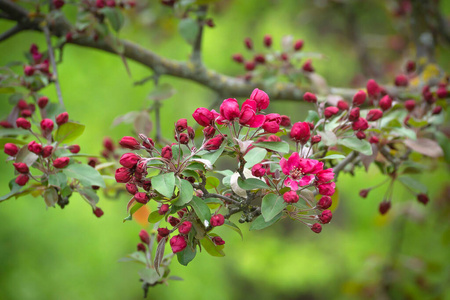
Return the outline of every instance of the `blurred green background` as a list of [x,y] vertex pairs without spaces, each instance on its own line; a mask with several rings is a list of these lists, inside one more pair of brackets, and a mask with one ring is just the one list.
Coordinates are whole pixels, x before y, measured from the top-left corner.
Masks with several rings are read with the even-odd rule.
[[[301,225],[286,220],[266,230],[248,233],[248,226],[243,224],[244,241],[231,231],[218,232],[226,241],[226,258],[214,258],[202,252],[187,268],[173,262],[172,273],[185,280],[150,289],[148,299],[450,299],[450,241],[449,212],[450,190],[447,165],[442,160],[431,165],[433,171],[416,177],[429,186],[431,202],[424,208],[417,200],[397,183],[392,210],[385,216],[379,216],[378,207],[385,188],[372,192],[366,199],[358,198],[359,189],[379,183],[383,179],[373,167],[367,174],[360,169],[354,176],[340,175],[339,182],[340,202],[332,222],[318,235]],[[29,196],[0,203],[0,299],[142,299],[138,273],[140,266],[129,263],[117,263],[118,259],[135,250],[141,225],[134,222],[123,223],[127,195],[117,200],[101,199],[99,205],[106,214],[98,220],[80,197],[74,196],[66,209],[46,209],[42,199]],[[238,52],[244,53],[243,38],[252,37],[256,48],[263,50],[262,39],[265,34],[272,34],[276,49],[284,34],[305,40],[304,51],[323,53],[326,59],[314,60],[316,71],[325,77],[330,85],[345,87],[363,85],[366,79],[352,39],[348,37],[348,10],[331,1],[264,0],[221,1],[209,11],[217,27],[205,29],[203,57],[208,67],[230,75],[243,74],[242,67],[232,62],[231,55]],[[153,87],[151,83],[135,87],[132,83],[152,74],[149,70],[129,61],[132,77],[128,76],[120,58],[100,51],[69,45],[64,49],[64,61],[58,68],[65,103],[71,119],[86,124],[86,131],[77,141],[84,153],[100,153],[103,136],[110,136],[115,140],[132,133],[131,125],[110,126],[115,117],[126,112],[146,108],[149,104],[146,97]],[[128,18],[120,35],[169,58],[186,60],[191,50],[176,31],[178,21],[170,18],[170,10],[155,1],[138,0],[138,10],[127,12]],[[375,39],[385,41],[379,48],[370,48],[370,56],[383,67],[385,78],[379,78],[381,83],[389,83],[405,61],[415,55],[407,43],[400,52],[391,41],[401,39],[402,20],[395,19],[382,1],[360,1],[353,8],[358,18],[356,24],[366,40]],[[211,105],[217,98],[211,91],[195,83],[180,79],[162,77],[161,81],[174,85],[179,92],[169,100],[164,101],[162,125],[165,136],[171,138],[174,122],[179,118],[187,118],[192,123],[191,113],[198,107]],[[46,48],[44,35],[26,31],[0,44],[0,66],[15,60],[22,60],[31,43],[37,43],[42,50]],[[271,104],[270,111],[293,116],[294,122],[304,117],[308,107],[297,103],[277,101]],[[0,195],[8,192],[7,182],[13,177],[13,168],[1,152]],[[449,70],[450,52],[447,46],[438,49],[438,61],[443,68]],[[4,118],[11,108],[5,96],[1,98],[0,117]],[[53,85],[44,91],[52,101],[57,101]],[[441,9],[447,16],[450,11],[450,2],[441,0]],[[0,27],[2,31],[12,26],[11,22],[1,20]],[[64,12],[74,14],[72,7],[65,7]]]

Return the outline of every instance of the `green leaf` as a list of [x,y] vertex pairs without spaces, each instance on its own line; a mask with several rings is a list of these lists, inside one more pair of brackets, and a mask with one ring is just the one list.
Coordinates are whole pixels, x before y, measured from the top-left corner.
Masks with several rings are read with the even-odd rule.
[[241,239],[243,239],[243,235],[241,229],[235,224],[227,219],[225,219],[225,221],[224,226],[231,229],[236,232],[241,236]]
[[178,25],[178,29],[181,35],[189,44],[193,45],[195,41],[200,29],[199,25],[196,20],[189,18],[185,18],[180,21]]
[[321,136],[321,140],[324,145],[328,146],[332,146],[336,145],[337,141],[337,138],[333,131],[327,130],[323,132],[319,131],[316,132]]
[[138,262],[138,263],[146,265],[147,263],[146,257],[144,253],[139,251],[138,253],[138,251],[133,253],[127,255],[127,256],[122,258],[117,261],[122,262]]
[[239,177],[238,180],[238,186],[245,190],[262,189],[268,189],[269,187],[264,181],[254,178],[249,178],[244,181],[243,179]]
[[267,152],[265,149],[261,148],[256,148],[256,147],[252,149],[244,156],[244,158],[246,161],[245,167],[247,168],[251,168],[252,167],[256,164],[261,162],[265,157],[267,153]]
[[158,211],[154,211],[150,213],[148,218],[148,222],[151,223],[156,223],[162,219],[163,219],[164,215],[160,215]]
[[148,96],[148,99],[151,100],[158,101],[167,99],[173,96],[176,92],[176,91],[173,87],[173,86],[168,83],[163,83],[156,86],[155,86]]
[[119,9],[109,7],[105,7],[99,10],[99,11],[106,16],[106,17],[110,23],[113,29],[117,32],[121,29],[124,23],[124,18],[122,14]]
[[217,188],[220,184],[220,180],[215,177],[209,176],[211,177],[207,177],[206,182],[205,188],[208,189],[212,189]]
[[402,176],[398,177],[398,180],[406,186],[414,191],[418,191],[421,193],[427,194],[428,193],[428,189],[425,185],[409,176]]
[[200,240],[201,244],[206,251],[212,256],[221,257],[225,256],[225,253],[216,246],[212,240],[207,236]]
[[18,128],[7,128],[3,129],[0,129],[0,136],[15,136],[19,135],[22,136],[26,136],[30,134],[30,131]]
[[28,166],[30,166],[40,157],[34,153],[29,151],[27,146],[23,146],[19,151],[17,155],[16,156],[16,162],[20,162],[24,163]]
[[13,138],[0,138],[0,149],[4,149],[5,144],[8,143],[12,143],[18,145],[25,145],[26,143],[25,141]]
[[177,201],[173,203],[174,205],[178,206],[182,206],[190,202],[193,196],[194,191],[192,186],[191,183],[186,180],[180,180],[180,191],[179,196]]
[[165,245],[168,238],[169,237],[165,237],[161,239],[157,246],[157,248],[155,254],[154,264],[156,272],[160,275],[159,268],[164,256]]
[[281,217],[283,213],[279,213],[269,221],[267,223],[265,220],[263,216],[261,215],[259,216],[254,220],[252,222],[249,229],[250,231],[255,230],[260,230],[270,226],[277,222]]
[[[132,216],[137,210],[141,208],[144,204],[137,202],[135,202],[134,206],[130,208],[129,216],[125,218],[124,218],[123,222],[127,221],[131,221],[132,220]],[[150,216],[149,217],[150,219]]]
[[10,192],[9,193],[5,195],[0,197],[0,201],[3,201],[9,199],[14,196],[17,195],[21,194],[24,191],[21,191],[22,187],[15,183],[14,179],[12,180],[11,180],[9,184],[10,188]]
[[289,151],[289,144],[285,142],[258,142],[260,143],[256,143],[252,144],[256,147],[259,147],[264,148],[277,152],[284,153],[288,153]]
[[189,246],[187,246],[184,250],[177,253],[177,258],[179,263],[185,266],[187,266],[189,262],[190,262],[194,259],[196,254],[196,250],[195,248],[193,249]]
[[43,195],[45,203],[46,203],[47,207],[54,207],[58,200],[58,195],[55,189],[52,187],[53,188],[48,188],[45,190]]
[[0,94],[8,94],[16,92],[14,91],[16,90],[12,87],[0,87]]
[[48,185],[62,189],[63,188],[67,185],[67,177],[64,173],[60,172],[59,172],[55,174],[50,174],[48,177]]
[[77,163],[72,163],[62,170],[65,175],[70,178],[74,178],[85,182],[89,182],[89,185],[99,186],[105,188],[105,183],[102,177],[99,172],[95,169],[88,165]]
[[428,125],[428,121],[426,120],[418,120],[413,117],[410,117],[407,122],[410,125],[414,127],[423,127],[427,125]]
[[207,153],[202,155],[201,158],[204,159],[208,160],[211,162],[212,166],[217,160],[223,152],[226,146],[226,143],[224,143],[220,148],[215,151],[211,152],[207,152]]
[[151,285],[157,282],[161,277],[161,275],[158,275],[158,274],[155,269],[151,268],[146,268],[138,271],[138,273],[141,279],[145,282]]
[[308,111],[308,115],[306,119],[305,118],[305,122],[311,122],[315,124],[319,119],[319,116],[316,111],[310,110]]
[[83,134],[83,133],[85,129],[85,125],[73,122],[67,122],[58,127],[58,129],[55,136],[55,140],[61,143],[68,143],[74,140]]
[[83,198],[94,208],[95,208],[97,203],[99,202],[99,198],[98,196],[92,188],[81,188],[77,190]]
[[344,155],[338,154],[333,154],[329,155],[319,159],[317,160],[324,160],[339,159],[344,159],[345,157]]
[[209,224],[211,217],[211,213],[209,207],[204,203],[202,199],[194,195],[190,203],[199,219],[200,219],[202,223],[205,228],[209,226]]
[[393,133],[398,136],[410,138],[410,139],[414,140],[418,139],[417,138],[416,132],[411,129],[406,128],[402,127],[398,128],[393,128],[391,131],[391,133]]
[[173,197],[173,193],[175,185],[175,177],[173,172],[169,172],[171,173],[166,173],[160,174],[152,178],[152,186],[161,194],[169,198]]
[[261,211],[265,221],[267,222],[271,220],[281,212],[287,205],[284,201],[283,197],[273,194],[268,194],[262,199]]
[[351,149],[359,152],[363,154],[368,156],[372,155],[372,149],[371,145],[368,141],[364,140],[359,140],[358,138],[354,137],[349,137],[351,138],[338,139],[338,144],[345,146]]

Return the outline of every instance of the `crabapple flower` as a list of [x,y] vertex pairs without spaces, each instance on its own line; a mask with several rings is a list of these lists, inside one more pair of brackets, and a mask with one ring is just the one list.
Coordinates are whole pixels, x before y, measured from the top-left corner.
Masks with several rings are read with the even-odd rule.
[[316,160],[300,158],[299,154],[295,152],[289,157],[288,161],[284,158],[281,159],[280,164],[283,173],[289,176],[284,180],[284,185],[291,188],[294,191],[298,190],[298,186],[306,186],[312,183],[315,177],[314,174],[316,174],[323,170],[323,163]]

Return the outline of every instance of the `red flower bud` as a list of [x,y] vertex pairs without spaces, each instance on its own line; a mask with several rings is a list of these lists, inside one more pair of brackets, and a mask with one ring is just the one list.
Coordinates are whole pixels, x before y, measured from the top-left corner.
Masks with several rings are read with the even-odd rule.
[[40,124],[42,131],[47,132],[51,132],[53,130],[54,126],[54,124],[52,120],[50,119],[43,119],[40,123]]
[[215,118],[214,114],[209,110],[206,108],[201,107],[196,109],[192,116],[196,121],[198,124],[204,127],[211,125],[214,122]]
[[330,181],[334,179],[334,172],[332,168],[328,168],[320,171],[316,173],[316,177],[317,183],[325,183]]
[[404,105],[406,109],[410,112],[414,110],[415,106],[415,100],[408,100],[404,102]]
[[289,57],[287,53],[282,53],[280,57],[282,61],[288,61],[289,59]]
[[126,183],[130,181],[132,176],[132,173],[130,169],[123,167],[119,168],[118,168],[115,173],[115,178],[118,183]]
[[255,69],[256,65],[254,61],[249,61],[245,62],[244,66],[247,71],[253,71]]
[[265,56],[261,54],[258,54],[254,56],[254,61],[257,63],[264,64],[265,62]]
[[33,141],[28,144],[28,149],[29,151],[39,155],[42,151],[43,150],[42,145],[37,143],[34,141]]
[[379,104],[380,108],[384,111],[388,110],[392,105],[392,100],[390,96],[389,95],[385,95],[380,101]]
[[212,238],[213,243],[218,246],[226,244],[225,243],[225,242],[221,237],[217,236],[216,236]]
[[4,147],[4,151],[6,154],[10,156],[14,156],[18,153],[19,149],[15,144],[11,143],[6,143]]
[[379,138],[377,136],[373,136],[369,139],[369,143],[374,144],[378,144],[379,142]]
[[17,127],[22,128],[27,130],[31,128],[31,123],[27,120],[23,118],[18,118],[16,121],[16,123]]
[[366,138],[366,134],[362,131],[357,131],[355,134],[358,139],[362,140]]
[[69,163],[70,162],[70,158],[68,157],[62,157],[55,159],[53,162],[53,166],[56,168],[62,168],[66,167]]
[[224,220],[225,220],[223,215],[221,214],[216,214],[211,217],[210,222],[211,226],[214,227],[220,226],[224,224]]
[[22,110],[20,114],[22,116],[20,117],[26,118],[31,117],[32,113],[30,110],[26,109]]
[[339,100],[337,104],[337,106],[339,109],[345,111],[343,110],[347,110],[349,109],[349,105],[346,101],[342,100]]
[[281,142],[281,138],[275,135],[272,135],[268,137],[267,141],[270,142]]
[[65,4],[64,0],[53,0],[53,4],[55,8],[55,9],[59,9]]
[[94,215],[98,218],[100,218],[104,213],[102,209],[98,207],[96,207],[93,211]]
[[359,131],[357,130],[363,131],[367,129],[368,129],[369,126],[367,120],[361,117],[357,119],[359,120],[354,121],[352,125],[352,129],[355,131]]
[[106,149],[110,151],[114,151],[115,147],[113,142],[111,138],[107,137],[106,136],[103,140],[103,145]]
[[21,174],[15,179],[15,183],[19,185],[19,186],[23,186],[28,182],[29,178],[29,176],[25,174]]
[[311,136],[310,127],[308,123],[306,122],[296,122],[298,123],[294,123],[290,133],[290,138],[296,142],[298,143],[305,144],[309,140]]
[[44,109],[48,103],[49,101],[48,97],[44,96],[39,98],[37,103],[39,107],[39,108]]
[[150,242],[150,237],[147,231],[143,229],[139,232],[139,236],[141,240],[143,243],[148,245]]
[[181,132],[185,131],[187,128],[187,119],[179,119],[176,123],[175,125],[176,129],[176,131],[180,133]]
[[141,180],[147,175],[147,165],[145,161],[142,161],[138,163],[135,170],[135,178],[140,181]]
[[404,87],[408,86],[408,78],[404,75],[398,75],[397,77],[396,75],[395,81],[395,85],[399,87]]
[[266,109],[269,106],[270,102],[269,96],[265,92],[261,90],[256,88],[256,90],[255,88],[250,96],[250,99],[256,102],[257,110],[258,111]]
[[320,216],[319,215],[319,219],[322,224],[326,224],[330,222],[332,218],[332,212],[329,210],[324,210]]
[[136,201],[142,204],[144,204],[148,203],[150,199],[147,193],[141,192],[136,192],[138,193],[134,194],[134,197]]
[[304,93],[303,98],[306,102],[315,103],[317,102],[317,98],[315,94],[309,92],[305,92],[307,93]]
[[311,59],[308,60],[304,63],[302,67],[303,71],[308,72],[314,72],[314,68],[313,68]]
[[299,197],[296,192],[291,190],[283,194],[283,198],[285,202],[289,204],[293,203],[297,203],[299,201]]
[[64,125],[63,124],[68,122],[69,118],[69,116],[67,112],[66,112],[59,114],[56,118],[56,122],[58,126]]
[[316,233],[320,233],[322,230],[322,226],[318,223],[316,223],[311,226],[311,230]]
[[359,195],[360,197],[365,198],[367,197],[369,192],[370,192],[370,189],[362,189],[361,191],[360,189]]
[[323,196],[318,202],[317,205],[318,209],[319,209],[323,210],[328,208],[332,205],[332,201],[331,197],[327,196]]
[[311,138],[311,142],[312,144],[316,144],[320,142],[321,141],[321,137],[320,135],[316,135],[312,137]]
[[362,105],[365,101],[367,97],[366,93],[364,91],[360,90],[354,95],[353,100],[353,105],[358,106]]
[[238,63],[243,63],[244,61],[244,56],[243,58],[242,54],[238,53],[239,54],[234,54],[232,57],[233,60]]
[[29,169],[27,165],[24,163],[21,162],[17,163],[13,163],[13,165],[17,171],[17,172],[25,174],[29,173]]
[[208,126],[203,129],[203,133],[206,139],[209,139],[213,137],[215,133],[215,128],[211,126]]
[[168,146],[163,147],[161,151],[161,157],[167,159],[167,160],[171,160],[173,156],[172,151],[172,149],[170,145],[166,145]]
[[423,193],[417,195],[417,200],[423,204],[426,205],[429,201],[429,199],[427,195],[425,194],[421,194]]
[[383,215],[387,213],[391,207],[391,202],[389,201],[382,201],[379,206],[379,212]]
[[366,118],[367,118],[368,121],[376,121],[382,117],[383,116],[383,112],[381,110],[377,109],[373,109],[369,111]]
[[279,123],[278,123],[274,121],[268,121],[270,122],[265,122],[262,126],[263,130],[264,128],[265,133],[277,133],[279,130]]
[[165,215],[170,209],[170,208],[168,204],[162,204],[158,210],[158,213],[161,215]]
[[368,81],[366,87],[368,95],[372,97],[374,97],[378,96],[381,91],[380,87],[379,86],[375,80],[371,79],[369,80]]
[[331,196],[334,194],[335,190],[335,183],[333,182],[329,182],[331,183],[326,183],[318,185],[319,193],[320,194],[326,196]]
[[175,235],[177,236],[173,236],[170,240],[170,245],[172,249],[173,253],[177,253],[182,251],[187,247],[187,243],[185,238],[184,237],[180,235]]
[[122,147],[134,150],[137,150],[141,148],[141,146],[139,142],[133,137],[129,136],[124,136],[119,142],[119,143]]
[[265,46],[269,48],[270,46],[271,48],[272,42],[272,38],[271,36],[267,34],[267,35],[264,36],[264,40],[263,41]]
[[190,231],[192,227],[192,223],[188,221],[183,222],[179,227],[178,230],[180,234],[188,234]]
[[145,180],[142,184],[143,189],[148,192],[151,188],[152,184],[151,185],[151,180]]
[[406,66],[406,72],[409,73],[413,73],[415,71],[416,67],[416,65],[414,61],[407,61]]
[[96,0],[96,7],[100,9],[104,7],[106,3],[105,4],[105,0]]
[[209,140],[205,143],[205,145],[204,149],[211,151],[219,149],[224,140],[224,138],[220,135],[221,136],[217,136]]
[[261,177],[265,175],[266,171],[266,168],[261,164],[256,164],[252,167],[251,171],[253,176],[257,177]]
[[232,121],[240,116],[239,105],[236,99],[230,98],[224,100],[220,107],[220,114],[223,119],[227,120]]
[[126,185],[126,189],[131,195],[135,195],[138,191],[138,189],[136,185],[132,183],[127,183]]
[[168,221],[171,226],[175,226],[179,224],[180,222],[181,221],[177,218],[172,216],[169,216],[168,219]]
[[291,125],[291,121],[289,117],[285,115],[282,115],[281,117],[281,121],[280,125],[284,127],[289,127]]
[[187,128],[188,135],[191,140],[194,140],[195,136],[195,132],[193,128],[189,126]]
[[213,19],[209,18],[205,20],[205,25],[211,28],[215,27],[215,23],[214,23]]
[[244,39],[244,43],[247,49],[252,50],[253,48],[253,43],[251,39],[247,37],[247,38]]
[[72,145],[68,147],[68,148],[70,152],[75,154],[80,152],[80,146],[78,145]]
[[181,133],[180,135],[179,133],[179,137],[178,139],[176,135],[175,138],[175,140],[179,142],[180,144],[184,144],[184,145],[188,144],[189,140],[189,138],[187,134],[185,133]]
[[92,157],[90,158],[88,158],[88,165],[94,168],[96,167],[96,166],[99,162],[100,161],[96,158]]
[[48,157],[52,154],[53,150],[53,146],[47,145],[49,146],[45,146],[42,150],[42,153],[41,154],[43,158],[47,158]]
[[140,243],[138,243],[137,246],[137,251],[140,251],[145,253],[146,251],[146,246],[144,244]]
[[301,50],[303,46],[304,42],[304,41],[300,39],[301,40],[297,40],[294,44],[294,50],[297,51]]
[[24,74],[27,76],[32,76],[34,74],[35,70],[32,66],[26,65],[24,67]]
[[127,168],[133,168],[138,163],[141,158],[141,157],[133,153],[126,153],[124,154],[123,154],[119,161],[119,163],[123,166]]
[[442,110],[442,107],[441,106],[437,106],[432,110],[432,114],[435,115],[440,114]]
[[440,87],[438,88],[436,93],[438,98],[443,99],[447,97],[448,93],[448,92],[445,86],[444,87]]
[[4,128],[13,128],[13,125],[7,121],[0,121],[0,126]]
[[325,118],[330,118],[335,115],[339,112],[339,109],[336,107],[327,107],[326,109],[325,107],[324,114]]
[[181,210],[177,212],[177,214],[181,219],[187,211],[187,210],[188,209],[185,208],[181,209]]
[[158,235],[162,236],[160,237],[165,237],[169,235],[170,234],[170,230],[166,228],[158,228],[157,231],[158,231]]
[[22,99],[20,99],[17,104],[17,107],[21,110],[27,109],[28,107],[28,105],[26,101]]
[[351,122],[358,120],[360,116],[360,111],[359,107],[356,107],[352,109],[349,114],[349,121],[353,121]]

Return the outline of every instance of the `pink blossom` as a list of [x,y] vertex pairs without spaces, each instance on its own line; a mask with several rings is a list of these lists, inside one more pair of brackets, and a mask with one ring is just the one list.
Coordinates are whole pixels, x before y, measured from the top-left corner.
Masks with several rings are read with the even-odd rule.
[[288,161],[284,158],[281,159],[280,164],[283,173],[289,177],[285,179],[284,185],[290,187],[294,191],[298,190],[298,186],[306,186],[312,183],[315,177],[313,174],[316,174],[323,170],[323,163],[316,160],[300,158],[299,154],[295,152],[289,157]]

